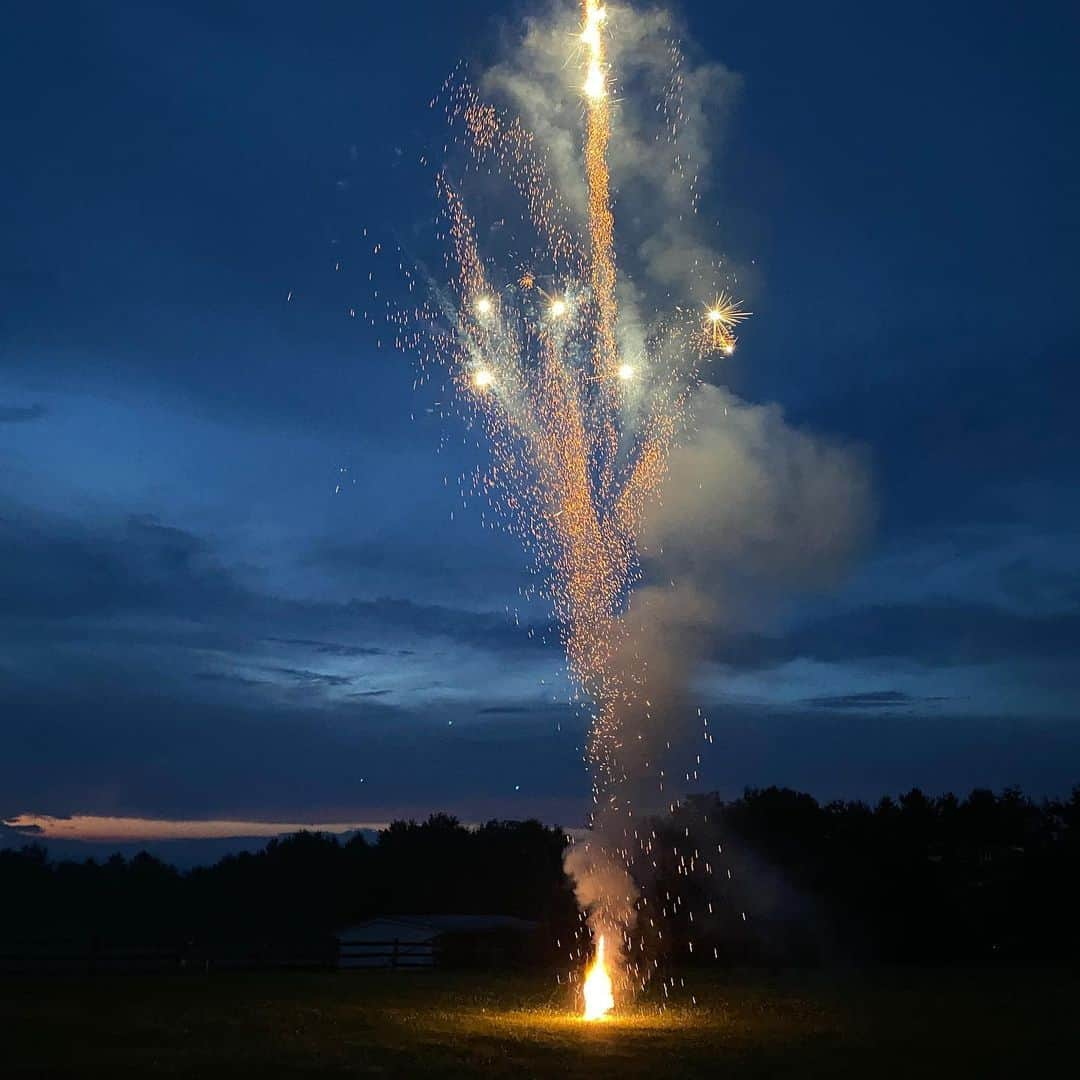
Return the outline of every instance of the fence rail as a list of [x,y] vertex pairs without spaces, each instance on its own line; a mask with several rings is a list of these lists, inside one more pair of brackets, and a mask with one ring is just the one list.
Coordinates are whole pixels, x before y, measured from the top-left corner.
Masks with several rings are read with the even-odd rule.
[[438,951],[434,941],[403,941],[396,939],[388,941],[344,940],[339,942],[338,968],[380,967],[403,968],[418,968],[435,966]]

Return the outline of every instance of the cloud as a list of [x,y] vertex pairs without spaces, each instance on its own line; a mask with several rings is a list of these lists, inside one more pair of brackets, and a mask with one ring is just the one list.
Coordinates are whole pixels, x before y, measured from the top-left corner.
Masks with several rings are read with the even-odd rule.
[[[233,813],[245,799],[261,800],[258,810],[275,814],[279,806],[347,802],[363,777],[385,776],[384,798],[394,806],[466,800],[465,776],[478,797],[501,789],[502,768],[487,751],[507,738],[536,744],[533,756],[560,774],[553,750],[556,719],[574,722],[567,708],[503,718],[499,727],[477,715],[475,706],[504,698],[510,707],[537,696],[537,678],[557,667],[557,654],[541,642],[552,628],[518,626],[511,615],[381,597],[340,602],[296,599],[259,591],[257,576],[224,563],[213,540],[147,517],[84,524],[9,506],[0,521],[0,633],[6,641],[0,683],[0,789],[20,803],[13,809],[131,810],[138,812],[207,812],[203,800]],[[561,763],[579,784],[578,757],[571,747]],[[533,779],[539,765],[525,761],[514,766],[519,778]]]
[[774,636],[749,634],[716,643],[715,658],[734,667],[753,668],[773,666],[800,658],[835,663],[885,658],[913,660],[935,668],[1022,660],[1067,661],[1080,652],[1080,613],[1033,614],[1010,611],[994,605],[942,599],[921,603],[866,606],[807,621],[785,633]]
[[222,683],[243,687],[257,687],[266,685],[266,681],[254,679],[230,672],[211,671],[213,672],[196,672],[194,677],[202,681]]
[[[354,658],[384,656],[388,654],[388,650],[374,646],[363,646],[301,638],[271,638],[264,639],[270,642],[284,645],[304,647],[319,654],[345,658]],[[397,651],[396,655],[409,655],[409,651]]]
[[43,403],[36,403],[29,406],[8,406],[0,405],[0,424],[12,424],[36,421],[46,416],[49,411]]
[[[19,602],[0,608],[0,633],[7,644],[0,674],[0,790],[19,801],[15,808],[192,815],[214,806],[230,813],[271,813],[287,806],[342,805],[378,790],[389,807],[448,805],[480,815],[504,788],[508,761],[519,779],[534,780],[541,766],[556,778],[544,793],[580,785],[579,756],[557,732],[566,723],[566,740],[580,739],[568,707],[497,717],[477,715],[476,708],[502,699],[510,708],[537,697],[537,680],[556,670],[559,657],[540,642],[548,626],[532,634],[505,612],[481,612],[384,597],[341,602],[299,600],[258,592],[221,561],[212,540],[146,518],[89,528],[57,517],[19,515],[0,524],[0,554],[15,555],[0,563],[0,595],[14,593]],[[489,749],[510,740],[515,748],[504,764],[492,759]],[[532,760],[522,759],[521,745],[532,745]]]
[[[97,628],[106,637],[124,634],[124,616],[155,616],[174,638],[179,633],[199,635],[201,646],[241,644],[250,652],[257,640],[343,659],[414,656],[408,638],[442,639],[497,653],[526,655],[558,643],[558,631],[554,624],[520,625],[505,611],[480,611],[389,596],[350,599],[339,602],[297,600],[256,590],[221,560],[211,541],[147,515],[131,517],[122,522],[90,527],[71,520],[10,507],[0,518],[0,593],[4,598],[3,618],[31,620],[38,637],[75,634],[74,619],[110,619],[113,630]],[[132,636],[142,642],[154,639],[154,626],[140,625]],[[269,638],[258,631],[270,624],[293,632]],[[363,640],[329,640],[313,635],[328,632]]]
[[202,819],[188,820],[74,814],[65,816],[23,813],[0,823],[16,832],[48,839],[79,840],[93,842],[123,842],[174,839],[215,839],[241,837],[274,837],[294,833],[305,829],[336,834],[384,828],[384,822],[312,822],[247,821]]
[[901,691],[889,690],[861,692],[830,696],[820,696],[806,699],[804,703],[813,707],[820,708],[846,710],[872,710],[912,705],[917,703],[939,701],[943,699],[931,697],[917,697]]
[[191,533],[164,525],[151,516],[131,516],[122,525],[96,529],[65,519],[28,512],[16,506],[0,517],[0,591],[5,596],[4,614],[56,618],[124,611],[166,610],[178,614],[194,609],[233,604],[241,598],[242,590],[216,560],[206,544]]
[[341,687],[350,685],[354,681],[351,676],[344,676],[304,669],[281,667],[266,667],[261,669],[268,673],[282,676],[303,685],[312,685],[330,687]]
[[10,819],[0,820],[0,847],[6,841],[14,840],[29,841],[41,838],[45,835],[45,829],[41,824],[29,823],[20,820],[20,815],[13,815]]
[[344,611],[359,618],[369,619],[385,627],[406,630],[423,636],[444,637],[480,648],[503,652],[526,652],[558,644],[558,628],[552,623],[529,626],[518,626],[504,613],[474,611],[434,604],[420,604],[406,598],[380,597],[372,600],[351,600],[342,607]]
[[[0,784],[8,817],[25,812],[146,817],[359,821],[425,814],[438,806],[470,820],[537,813],[546,799],[579,806],[583,778],[574,748],[581,731],[554,734],[552,724],[471,724],[471,705],[433,702],[413,708],[385,704],[381,699],[341,700],[327,704],[283,700],[269,705],[248,695],[231,701],[208,700],[184,684],[153,685],[151,672],[134,669],[129,678],[110,670],[105,691],[90,699],[84,687],[67,685],[21,693],[18,686],[0,686],[0,712],[7,722],[0,764]],[[542,796],[525,804],[513,784],[535,791],[542,781]]]
[[998,581],[1003,594],[1010,600],[1020,605],[1042,609],[1080,609],[1080,571],[1073,569],[1065,570],[1036,566],[1030,558],[1013,559],[1000,570]]

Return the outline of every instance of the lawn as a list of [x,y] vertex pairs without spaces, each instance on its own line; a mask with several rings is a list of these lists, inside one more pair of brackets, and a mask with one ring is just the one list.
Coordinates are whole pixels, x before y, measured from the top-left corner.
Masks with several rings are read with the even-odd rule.
[[171,977],[103,976],[92,978],[0,979],[0,1077],[19,1077],[259,1076],[461,1076],[670,1078],[681,1077],[976,1077],[1048,1074],[1057,1059],[1056,1075],[1071,1075],[1076,1066],[1079,986],[1063,974],[999,971],[959,973],[924,971],[686,975],[698,1003],[659,1012],[654,1002],[641,1003],[606,1023],[584,1024],[571,1015],[565,991],[541,977],[444,973],[278,973]]

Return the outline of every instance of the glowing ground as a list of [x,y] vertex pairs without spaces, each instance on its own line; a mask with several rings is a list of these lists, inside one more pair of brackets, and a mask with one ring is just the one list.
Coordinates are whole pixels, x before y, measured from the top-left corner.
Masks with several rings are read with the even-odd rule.
[[1013,1074],[1018,1068],[1036,1076],[1055,1059],[1075,1060],[1080,987],[1064,975],[999,970],[969,973],[914,971],[866,974],[734,974],[723,978],[694,976],[699,1005],[660,1016],[652,1005],[598,1024],[584,1024],[564,1010],[559,992],[534,979],[458,974],[336,974],[288,973],[203,976],[0,979],[0,1075],[11,1077],[262,1076],[479,1076],[620,1078],[825,1076],[834,1077],[983,1077]]

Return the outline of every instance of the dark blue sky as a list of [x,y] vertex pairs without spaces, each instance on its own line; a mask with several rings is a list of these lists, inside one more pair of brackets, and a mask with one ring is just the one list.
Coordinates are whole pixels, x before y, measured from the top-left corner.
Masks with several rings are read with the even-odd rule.
[[[476,457],[412,386],[412,368],[347,310],[367,294],[364,227],[425,250],[436,203],[419,157],[442,144],[441,117],[427,103],[459,56],[485,63],[530,5],[488,2],[414,5],[215,3],[19,5],[6,13],[0,51],[4,162],[0,181],[0,812],[363,821],[445,807],[466,817],[535,814],[572,823],[585,805],[578,722],[566,706],[558,654],[507,616],[527,575],[514,542],[479,528],[479,510],[461,510],[453,478]],[[914,3],[901,6],[686,2],[681,9],[696,49],[743,78],[712,177],[724,246],[760,271],[742,347],[723,374],[730,389],[753,403],[778,403],[797,426],[864,447],[873,471],[878,530],[839,588],[788,607],[782,622],[718,643],[699,688],[719,731],[704,782],[730,792],[746,784],[789,783],[825,796],[1017,783],[1043,794],[1080,782],[1080,568],[1078,304],[1076,5]]]

